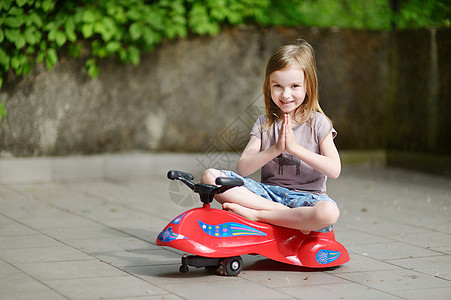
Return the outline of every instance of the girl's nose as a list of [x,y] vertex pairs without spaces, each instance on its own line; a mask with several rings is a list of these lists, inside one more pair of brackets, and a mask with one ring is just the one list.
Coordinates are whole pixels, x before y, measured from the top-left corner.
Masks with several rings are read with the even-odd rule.
[[289,88],[285,88],[283,92],[283,97],[286,99],[290,98],[291,94],[290,90]]

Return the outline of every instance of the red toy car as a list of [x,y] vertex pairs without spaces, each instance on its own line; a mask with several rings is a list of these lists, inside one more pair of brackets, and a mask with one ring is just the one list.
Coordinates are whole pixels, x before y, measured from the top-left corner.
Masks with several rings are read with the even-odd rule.
[[211,271],[221,268],[222,274],[236,276],[241,272],[243,265],[240,255],[249,254],[258,254],[273,260],[293,265],[314,268],[327,268],[339,266],[349,261],[349,255],[345,247],[335,240],[333,231],[327,233],[315,232],[305,235],[298,230],[281,227],[265,223],[251,221],[231,212],[209,208],[215,194],[222,193],[231,188],[243,185],[243,181],[235,178],[217,178],[216,182],[217,186],[191,182],[194,178],[191,174],[173,170],[168,173],[168,179],[182,181],[195,192],[199,194],[204,207],[192,209],[183,213],[170,222],[161,232],[156,241],[157,245],[175,248],[194,255],[183,255],[180,271],[184,273],[188,271],[188,266],[203,267]]

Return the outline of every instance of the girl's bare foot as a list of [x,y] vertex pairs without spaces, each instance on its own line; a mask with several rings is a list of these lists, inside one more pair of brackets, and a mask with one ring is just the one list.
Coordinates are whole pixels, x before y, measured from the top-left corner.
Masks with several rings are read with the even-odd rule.
[[242,216],[248,219],[253,221],[257,221],[257,210],[251,209],[240,205],[235,203],[224,203],[223,205],[223,209],[237,214]]

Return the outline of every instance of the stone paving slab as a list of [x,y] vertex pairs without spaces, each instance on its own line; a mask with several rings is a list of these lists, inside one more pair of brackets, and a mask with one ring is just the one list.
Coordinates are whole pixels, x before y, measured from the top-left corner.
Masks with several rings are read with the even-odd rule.
[[[341,177],[336,180],[329,180],[328,187],[329,194],[340,206],[341,216],[335,230],[336,237],[350,252],[351,262],[332,270],[315,270],[291,266],[272,261],[260,256],[244,255],[244,271],[238,277],[223,277],[193,268],[187,273],[178,273],[181,252],[156,246],[155,240],[160,230],[173,218],[184,211],[199,205],[196,198],[185,188],[165,179],[164,166],[183,162],[185,168],[199,178],[200,172],[195,163],[195,155],[181,156],[161,155],[157,163],[147,156],[134,155],[124,159],[125,163],[117,156],[107,159],[100,157],[89,158],[87,163],[102,168],[88,176],[82,165],[87,162],[81,158],[53,160],[21,159],[15,169],[13,161],[0,163],[1,182],[0,187],[0,299],[224,299],[418,299],[451,300],[451,179],[402,170],[345,165]],[[142,165],[154,167],[153,172],[140,169],[137,176],[132,171]],[[11,179],[5,178],[10,170],[14,171]],[[31,174],[21,174],[29,171],[30,166],[35,169]],[[74,167],[75,174],[64,168]],[[49,166],[50,170],[38,171]]]

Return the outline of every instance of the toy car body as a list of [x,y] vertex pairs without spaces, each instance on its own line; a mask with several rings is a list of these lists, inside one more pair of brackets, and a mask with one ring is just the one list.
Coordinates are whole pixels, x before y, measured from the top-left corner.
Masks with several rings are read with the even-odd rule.
[[[183,255],[180,271],[184,272],[188,271],[188,266],[203,267],[212,270],[222,267],[224,275],[237,275],[242,269],[243,264],[240,255],[251,254],[258,254],[273,260],[293,265],[314,268],[327,268],[339,266],[349,261],[349,255],[345,247],[335,240],[333,231],[325,233],[321,232],[311,232],[307,235],[298,230],[273,225],[265,223],[252,221],[233,213],[223,210],[211,208],[209,204],[213,198],[200,195],[204,203],[202,207],[192,209],[181,214],[171,221],[161,232],[156,240],[156,244],[162,246],[168,246],[193,255]],[[198,190],[211,189],[221,189],[221,187],[198,184]],[[223,185],[224,191],[240,184],[234,184]],[[185,181],[193,176],[176,170],[185,176]],[[195,184],[192,189],[196,192]],[[174,177],[168,174],[168,178]]]

